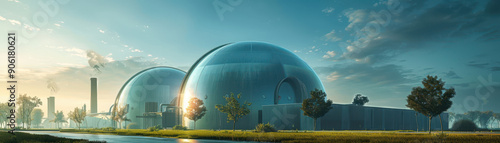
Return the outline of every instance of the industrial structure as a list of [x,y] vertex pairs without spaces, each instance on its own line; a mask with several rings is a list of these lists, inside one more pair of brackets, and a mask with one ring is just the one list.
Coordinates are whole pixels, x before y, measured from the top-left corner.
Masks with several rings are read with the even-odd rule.
[[[187,73],[181,70],[169,67],[155,67],[143,70],[133,76],[122,86],[110,111],[113,117],[120,117],[119,123],[112,123],[122,128],[137,128],[142,129],[161,124],[163,128],[170,128],[176,125],[183,125],[193,129],[194,122],[184,117],[183,113],[187,106],[187,102],[194,97],[203,100],[204,104],[207,109],[206,114],[196,122],[197,129],[232,129],[233,124],[228,122],[227,115],[219,111],[214,107],[218,104],[227,104],[224,98],[232,93],[241,95],[239,102],[251,102],[250,113],[236,122],[236,129],[253,129],[260,123],[269,123],[282,130],[308,130],[313,129],[313,119],[304,115],[301,109],[303,100],[311,97],[309,93],[316,89],[325,91],[321,81],[312,68],[294,53],[275,45],[259,42],[238,42],[219,46],[206,53],[194,63]],[[333,109],[317,121],[317,129],[326,130],[417,130],[417,122],[419,129],[428,129],[428,118],[412,110],[381,107],[357,106],[349,104],[332,104]],[[448,128],[448,113],[441,114],[444,128]],[[432,129],[440,128],[439,119],[435,117],[432,121]],[[91,110],[96,102],[92,102]]]
[[48,106],[47,113],[48,111],[47,116],[48,117],[44,121],[43,123],[44,127],[49,128],[53,128],[55,127],[53,123],[49,122],[49,121],[54,119],[55,117],[54,118],[55,108],[55,97],[51,96],[47,98],[47,108]]
[[90,113],[97,113],[98,109],[96,108],[98,108],[97,99],[97,78],[90,78],[91,82],[91,108],[90,106],[91,110]]
[[119,92],[115,101],[115,105],[112,109],[112,116],[119,116],[125,114],[125,116],[121,117],[124,120],[120,123],[118,123],[118,127],[136,129],[141,129],[157,125],[162,125],[165,127],[171,127],[180,124],[180,113],[176,113],[177,109],[175,104],[177,100],[177,95],[183,79],[186,73],[183,71],[175,68],[167,67],[153,67],[139,72],[130,78],[122,87]]
[[[317,89],[325,91],[319,78],[312,69],[301,59],[293,53],[283,48],[271,44],[259,42],[239,42],[220,46],[210,51],[198,60],[189,70],[181,88],[179,104],[184,110],[187,106],[189,98],[196,97],[203,100],[207,109],[205,116],[197,121],[196,127],[202,129],[232,129],[232,124],[228,123],[226,115],[215,108],[216,104],[226,104],[224,97],[232,93],[237,94],[241,94],[240,102],[248,101],[252,103],[250,110],[250,114],[239,120],[236,124],[237,129],[253,129],[258,123],[262,123],[262,105],[273,105],[293,103],[302,103],[303,100],[309,97],[309,91]],[[182,124],[192,128],[193,124],[191,120],[184,119]]]
[[[358,106],[351,104],[332,104],[332,109],[324,116],[318,119],[317,122],[316,129],[323,130],[418,130],[428,130],[429,126],[429,118],[412,110],[406,109],[391,108],[385,107],[362,106]],[[313,130],[313,119],[303,115],[303,111],[301,110],[302,104],[300,103],[290,103],[292,104],[272,105],[267,105],[263,106],[263,120],[275,125],[276,128],[282,130],[293,130],[297,129],[306,130]],[[441,126],[440,124],[439,117],[432,118],[431,129],[435,130],[439,130]],[[444,129],[448,129],[448,113],[442,113],[441,115]]]

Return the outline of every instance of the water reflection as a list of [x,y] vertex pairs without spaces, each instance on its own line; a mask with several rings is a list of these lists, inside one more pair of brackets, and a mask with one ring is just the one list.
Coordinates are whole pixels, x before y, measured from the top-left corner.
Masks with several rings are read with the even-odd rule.
[[228,143],[237,142],[235,141],[214,140],[198,139],[188,139],[166,138],[154,137],[132,136],[110,135],[101,135],[89,134],[67,133],[63,133],[56,131],[20,131],[23,132],[33,134],[38,134],[49,135],[53,136],[60,137],[75,139],[84,139],[92,141],[104,141],[108,143],[163,143]]

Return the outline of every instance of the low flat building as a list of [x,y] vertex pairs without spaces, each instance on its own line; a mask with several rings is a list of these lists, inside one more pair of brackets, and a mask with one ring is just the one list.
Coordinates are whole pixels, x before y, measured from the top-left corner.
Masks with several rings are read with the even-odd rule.
[[[418,122],[418,130],[428,130],[429,119],[425,116],[419,113],[415,116],[415,111],[408,109],[403,109],[383,107],[361,106],[357,106],[350,104],[332,104],[332,109],[322,117],[317,119],[317,130],[417,130],[417,120]],[[302,105],[301,103],[292,103],[290,104],[268,105],[263,105],[262,116],[262,122],[267,123],[274,124],[277,129],[284,130],[313,130],[313,119],[304,115],[301,109]],[[441,127],[438,115],[432,119],[431,126],[432,130],[440,130]],[[448,113],[446,112],[441,114],[443,129],[448,129]]]

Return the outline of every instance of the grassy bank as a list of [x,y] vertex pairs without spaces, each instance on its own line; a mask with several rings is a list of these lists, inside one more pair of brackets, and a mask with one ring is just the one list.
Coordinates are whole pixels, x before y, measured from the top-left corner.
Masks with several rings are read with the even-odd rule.
[[149,131],[145,129],[119,129],[115,130],[97,129],[85,129],[80,130],[74,129],[62,129],[61,132],[74,132],[81,133],[104,134],[122,135],[143,136],[177,138],[200,139],[232,140],[237,141],[251,141],[274,142],[500,142],[500,134],[431,134],[419,133],[387,132],[370,133],[364,132],[333,131],[315,132],[305,131],[307,132],[282,132],[258,133],[251,131],[229,131],[225,130],[221,131],[203,130],[171,130]]
[[48,142],[53,143],[51,142],[68,143],[86,143],[90,142],[88,140],[74,139],[62,138],[46,135],[40,135],[25,133],[19,132],[15,132],[15,135],[2,131],[0,131],[0,142],[5,143],[43,143]]

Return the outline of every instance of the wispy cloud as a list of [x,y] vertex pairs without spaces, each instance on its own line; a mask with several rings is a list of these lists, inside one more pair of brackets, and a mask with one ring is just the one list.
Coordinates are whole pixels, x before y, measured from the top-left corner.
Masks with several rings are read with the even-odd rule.
[[342,39],[338,37],[337,38],[335,30],[333,30],[331,31],[324,36],[327,40],[334,41],[334,42],[339,41]]
[[9,0],[7,1],[19,3],[21,1],[17,0]]
[[9,19],[8,21],[13,25],[21,25],[21,22],[17,21],[18,20]]
[[69,48],[65,49],[65,51],[70,53],[72,55],[84,58],[87,58],[87,54],[86,51],[78,48],[72,47],[74,48]]
[[130,51],[133,52],[144,52],[138,49],[134,49]]
[[2,21],[6,20],[7,19],[1,16],[0,17],[1,22]]
[[104,34],[106,32],[103,30],[99,29],[99,32]]
[[335,9],[331,7],[329,7],[324,9],[321,11],[324,13],[332,13]]

